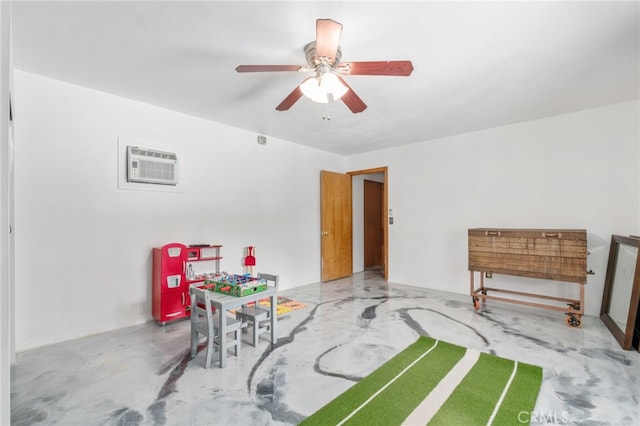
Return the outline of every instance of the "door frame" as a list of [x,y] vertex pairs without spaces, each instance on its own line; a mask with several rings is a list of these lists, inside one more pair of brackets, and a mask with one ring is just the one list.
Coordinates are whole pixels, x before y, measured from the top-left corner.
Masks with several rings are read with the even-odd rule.
[[385,282],[387,281],[389,276],[389,267],[388,256],[389,250],[388,225],[389,227],[388,218],[388,167],[386,166],[380,167],[346,172],[346,174],[353,176],[357,175],[361,175],[379,173],[383,173],[383,209],[384,213],[383,222],[383,228],[384,248],[383,253],[384,275]]

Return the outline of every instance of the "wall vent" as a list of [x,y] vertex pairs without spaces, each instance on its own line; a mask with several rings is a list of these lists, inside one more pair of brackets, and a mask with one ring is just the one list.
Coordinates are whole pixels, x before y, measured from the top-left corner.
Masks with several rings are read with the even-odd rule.
[[177,157],[175,153],[166,152],[136,147],[127,146],[127,182],[137,182],[168,185],[177,185]]

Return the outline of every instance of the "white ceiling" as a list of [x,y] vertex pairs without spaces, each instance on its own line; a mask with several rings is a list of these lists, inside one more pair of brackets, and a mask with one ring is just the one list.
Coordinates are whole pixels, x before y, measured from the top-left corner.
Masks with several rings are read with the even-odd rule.
[[[640,91],[640,1],[568,2],[377,2],[348,1],[334,2],[209,1],[38,2],[13,0],[14,60],[16,68],[148,103],[270,136],[340,154],[365,152],[636,99]],[[289,111],[279,112],[274,108],[308,75],[294,72],[237,74],[234,67],[241,64],[305,64],[303,47],[315,38],[315,19],[330,18],[344,24],[341,43],[343,61],[412,60],[415,69],[410,77],[345,76],[346,80],[369,107],[364,112],[353,115],[341,101],[320,105],[302,97]]]

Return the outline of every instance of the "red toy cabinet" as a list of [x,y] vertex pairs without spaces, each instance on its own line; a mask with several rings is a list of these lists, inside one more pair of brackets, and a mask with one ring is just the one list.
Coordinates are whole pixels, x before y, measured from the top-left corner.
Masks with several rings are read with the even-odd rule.
[[188,316],[189,298],[188,286],[186,280],[185,272],[187,256],[187,248],[184,244],[176,243],[171,243],[158,248],[153,249],[152,297],[152,313],[154,318],[159,322],[163,324],[167,321]]
[[168,321],[186,317],[190,315],[190,306],[189,285],[201,285],[205,280],[213,277],[220,272],[220,251],[221,245],[205,245],[189,246],[179,243],[172,243],[153,249],[152,300],[152,313],[155,320],[162,324]]

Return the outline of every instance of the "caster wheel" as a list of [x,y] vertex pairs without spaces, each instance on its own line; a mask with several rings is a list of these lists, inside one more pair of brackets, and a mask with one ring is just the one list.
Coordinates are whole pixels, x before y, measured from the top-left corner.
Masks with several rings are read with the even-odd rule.
[[571,315],[567,315],[566,320],[566,324],[571,327],[578,328],[582,327],[581,326],[581,319],[579,316]]

